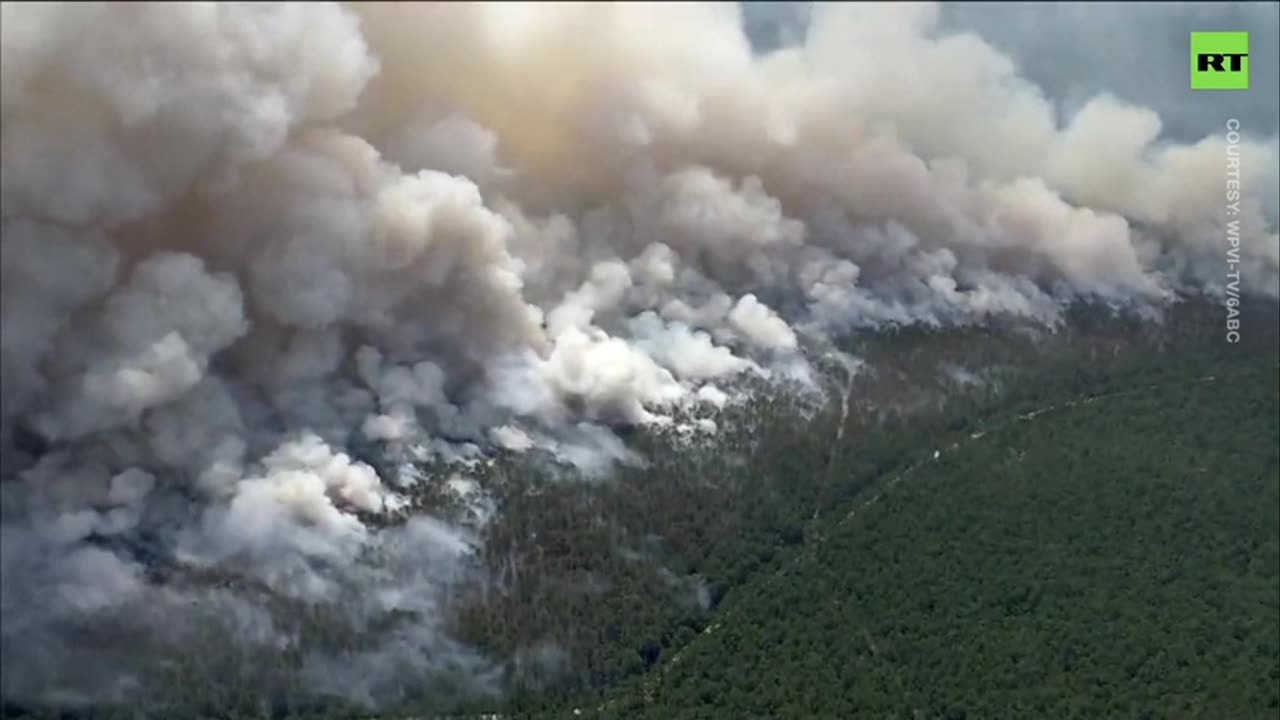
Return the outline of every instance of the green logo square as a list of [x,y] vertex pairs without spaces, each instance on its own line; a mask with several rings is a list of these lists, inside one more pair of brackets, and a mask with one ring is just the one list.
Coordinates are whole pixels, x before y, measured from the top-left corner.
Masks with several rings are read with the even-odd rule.
[[1247,90],[1249,86],[1248,32],[1191,32],[1191,89],[1196,90]]

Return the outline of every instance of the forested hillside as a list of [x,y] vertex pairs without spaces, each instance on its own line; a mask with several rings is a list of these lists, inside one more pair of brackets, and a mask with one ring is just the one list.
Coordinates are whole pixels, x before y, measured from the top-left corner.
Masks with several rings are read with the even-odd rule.
[[981,421],[963,432],[917,438],[930,449],[914,463],[882,479],[824,524],[792,561],[743,590],[696,640],[655,674],[594,711],[598,717],[702,718],[922,717],[937,718],[1275,718],[1280,702],[1280,389],[1274,357],[1263,357],[1168,370],[1118,386]]
[[[1248,310],[1244,344],[1231,346],[1220,340],[1221,309],[1212,302],[1194,300],[1175,306],[1161,323],[1082,306],[1057,330],[1000,324],[948,329],[917,328],[858,334],[812,356],[823,372],[813,388],[782,392],[761,385],[751,402],[724,408],[714,437],[637,427],[625,439],[641,462],[621,465],[609,478],[577,478],[547,463],[506,457],[471,474],[495,499],[474,562],[491,581],[460,589],[458,602],[444,609],[458,635],[495,657],[511,657],[495,696],[473,697],[465,684],[422,683],[382,718],[455,716],[566,717],[575,709],[601,717],[839,717],[858,708],[871,715],[1039,716],[1036,707],[1122,717],[1173,687],[1195,716],[1240,718],[1274,700],[1276,585],[1276,307],[1266,302]],[[139,705],[54,712],[9,705],[5,717],[369,719],[369,713],[336,698],[316,699],[302,692],[298,659],[308,647],[355,654],[375,638],[408,631],[421,619],[407,613],[385,627],[357,628],[341,615],[275,598],[278,621],[296,629],[306,646],[245,651],[217,627],[206,628],[200,655],[156,667],[168,692]],[[447,491],[453,469],[423,465],[419,494],[403,515],[464,512]],[[175,574],[156,566],[157,581],[214,585],[235,579]]]

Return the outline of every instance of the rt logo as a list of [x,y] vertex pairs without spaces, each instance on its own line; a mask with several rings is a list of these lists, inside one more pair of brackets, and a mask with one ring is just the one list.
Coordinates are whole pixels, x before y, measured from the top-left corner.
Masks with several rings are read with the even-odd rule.
[[1191,32],[1191,89],[1196,90],[1247,90],[1249,86],[1248,32]]

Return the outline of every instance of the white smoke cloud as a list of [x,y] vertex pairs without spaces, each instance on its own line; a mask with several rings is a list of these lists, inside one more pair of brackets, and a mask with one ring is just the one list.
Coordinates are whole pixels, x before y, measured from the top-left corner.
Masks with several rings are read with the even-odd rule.
[[[334,604],[358,628],[396,610],[416,615],[412,629],[375,643],[347,665],[318,650],[305,659],[314,690],[342,689],[370,703],[400,696],[408,677],[459,666],[488,686],[494,664],[450,638],[443,610],[475,544],[462,523],[422,514],[397,525],[420,462],[474,462],[494,450],[540,452],[591,474],[637,458],[608,426],[676,423],[680,432],[715,433],[713,411],[738,398],[742,377],[807,381],[806,343],[834,330],[895,324],[956,324],[1004,315],[1055,324],[1067,304],[1082,297],[1152,311],[1182,292],[1221,286],[1225,139],[1216,127],[1188,145],[1166,142],[1160,114],[1102,94],[1063,113],[1010,60],[976,35],[947,32],[935,4],[815,6],[806,37],[755,56],[734,4],[105,4],[0,4],[3,315],[2,359],[4,692],[19,697],[109,697],[142,671],[134,647],[170,647],[195,618],[217,618],[272,646],[296,641],[252,587],[287,600]],[[1245,137],[1241,227],[1244,288],[1280,296],[1280,237],[1267,217],[1278,145]],[[87,653],[97,670],[81,672],[73,630],[118,625],[131,641]],[[179,587],[151,577],[155,565],[244,585]]]

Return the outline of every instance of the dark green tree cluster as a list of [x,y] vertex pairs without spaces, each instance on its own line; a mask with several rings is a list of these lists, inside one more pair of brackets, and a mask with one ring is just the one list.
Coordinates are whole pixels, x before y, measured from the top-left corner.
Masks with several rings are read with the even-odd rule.
[[754,582],[671,665],[596,710],[598,716],[670,718],[926,717],[931,718],[1274,718],[1280,710],[1280,382],[1273,357],[1249,363],[1223,363],[1204,375],[1199,367],[1161,373],[1160,382],[1116,389],[1091,401],[1060,401],[1038,416],[1002,418],[947,450],[951,438],[939,437],[941,454],[878,484],[820,530],[822,537],[776,574]]
[[[483,551],[474,559],[485,581],[465,590],[449,610],[454,634],[506,665],[503,698],[465,698],[466,684],[451,678],[426,678],[400,707],[380,709],[380,719],[500,711],[518,716],[612,703],[615,688],[659,687],[653,703],[628,709],[712,717],[812,717],[790,713],[844,693],[836,688],[853,681],[834,645],[869,655],[869,672],[885,675],[881,686],[855,672],[859,688],[880,687],[884,703],[867,707],[988,716],[968,695],[947,696],[945,709],[896,686],[910,677],[878,661],[870,642],[900,654],[903,646],[874,633],[859,641],[834,619],[807,640],[799,667],[837,684],[796,685],[748,671],[780,652],[771,613],[786,618],[796,598],[761,586],[818,547],[833,553],[841,518],[890,479],[928,460],[936,448],[991,429],[994,424],[1050,405],[1101,393],[1136,391],[1128,402],[1153,402],[1160,413],[1173,411],[1158,389],[1188,377],[1227,372],[1246,360],[1276,364],[1276,304],[1250,306],[1242,345],[1223,343],[1221,305],[1203,300],[1179,304],[1159,324],[1095,306],[1077,306],[1063,325],[1053,330],[1003,322],[964,328],[910,327],[860,331],[811,352],[818,388],[775,391],[759,383],[751,400],[719,414],[715,436],[688,438],[664,428],[631,428],[625,441],[645,463],[621,468],[606,480],[577,478],[539,458],[509,457],[477,471],[477,480],[498,499],[494,521],[483,528]],[[366,718],[368,710],[308,694],[297,673],[304,652],[355,652],[373,640],[329,608],[300,607],[272,598],[269,587],[254,589],[301,642],[286,652],[243,647],[211,627],[191,652],[156,651],[156,691],[143,707],[68,711],[67,717],[192,718]],[[667,685],[741,605],[758,597],[773,603],[727,652],[737,675],[716,675],[706,683]],[[449,469],[425,467],[412,512],[446,512],[449,499],[440,489]],[[1020,462],[1011,447],[1005,453],[973,460],[971,471],[993,482]],[[1062,464],[1080,463],[1107,452],[1081,435]],[[829,351],[838,349],[865,362],[848,387],[848,404],[840,401],[849,376]],[[788,583],[825,598],[838,579],[805,578]],[[917,587],[900,585],[883,597],[905,606],[917,602]],[[932,602],[950,607],[971,602],[960,583]],[[1009,590],[1011,603],[1034,604],[1044,594],[1018,584]],[[235,582],[234,578],[193,576],[178,569],[165,581],[199,583]],[[770,696],[774,687],[787,688],[787,705],[751,705],[749,697]],[[865,558],[838,556],[867,573],[886,559],[874,553]],[[1254,436],[1240,452],[1255,458],[1272,436]],[[891,562],[912,565],[919,548],[900,546]],[[912,536],[953,529],[912,520]],[[1143,457],[1163,458],[1164,449],[1146,437]],[[955,500],[927,492],[918,502],[946,506]],[[413,617],[392,618],[376,632],[391,633]],[[3,716],[20,717],[34,708],[10,704]],[[832,597],[829,616],[839,619],[845,598]],[[878,516],[896,495],[888,495],[866,514]],[[1194,436],[1176,435],[1158,442],[1194,442]]]

